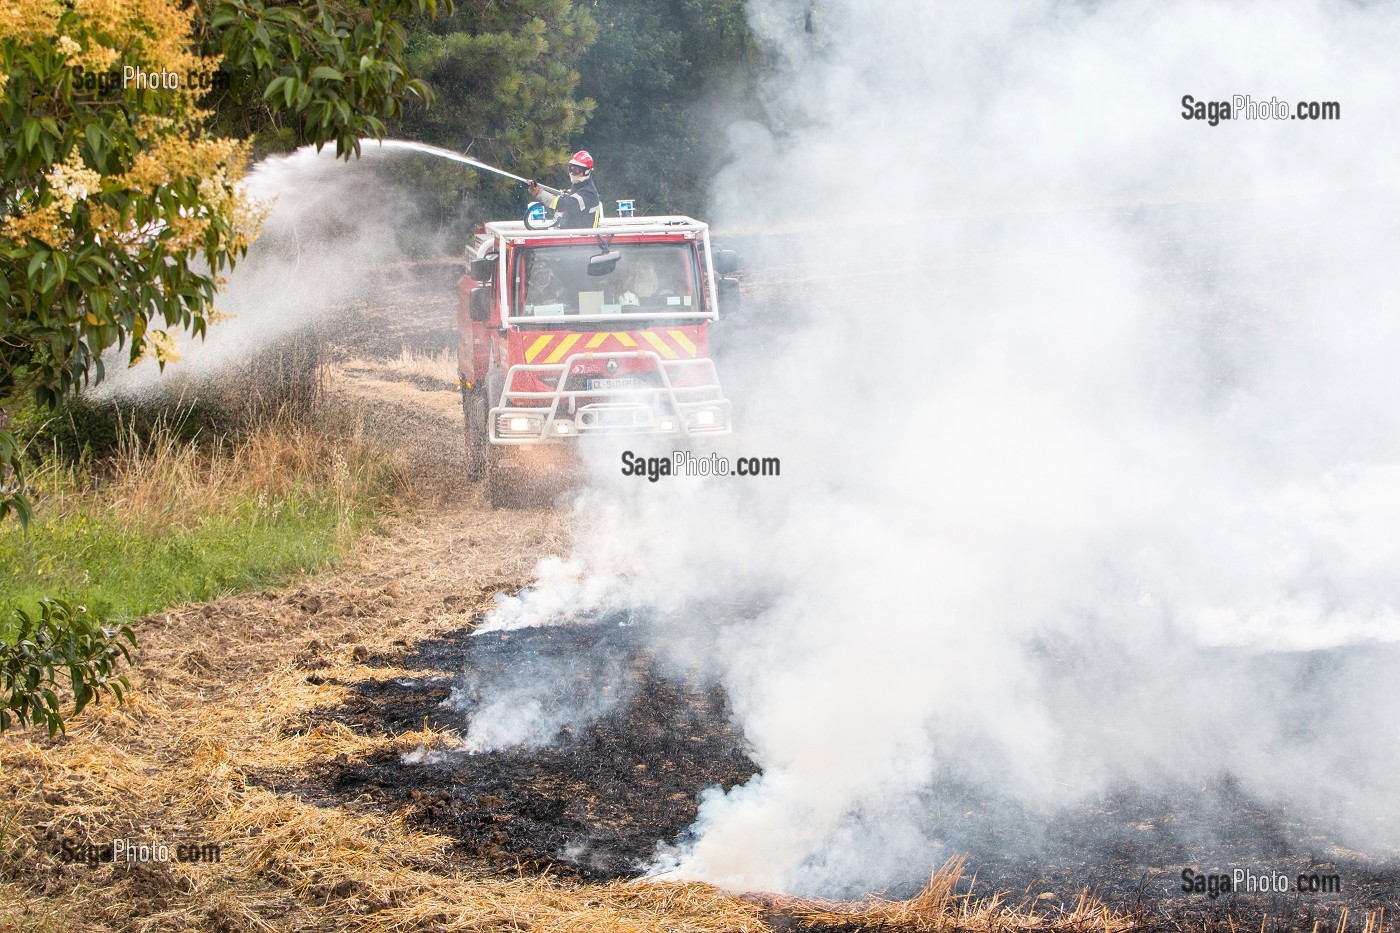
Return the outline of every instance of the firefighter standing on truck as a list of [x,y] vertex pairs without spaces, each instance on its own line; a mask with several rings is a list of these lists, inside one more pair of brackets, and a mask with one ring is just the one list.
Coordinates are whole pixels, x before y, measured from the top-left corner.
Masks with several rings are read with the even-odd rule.
[[581,150],[573,155],[569,163],[571,186],[566,192],[555,192],[541,186],[533,179],[527,184],[530,196],[538,199],[543,206],[561,214],[560,229],[597,228],[602,219],[602,202],[591,177],[593,159],[587,151]]

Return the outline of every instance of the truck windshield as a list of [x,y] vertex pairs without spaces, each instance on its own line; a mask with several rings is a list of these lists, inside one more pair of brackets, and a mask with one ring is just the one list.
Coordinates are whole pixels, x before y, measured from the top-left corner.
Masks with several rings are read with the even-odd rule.
[[610,273],[601,277],[587,275],[588,260],[600,252],[595,244],[535,247],[522,251],[523,268],[514,309],[516,316],[532,316],[679,313],[702,310],[691,243],[628,244],[612,247],[622,257]]

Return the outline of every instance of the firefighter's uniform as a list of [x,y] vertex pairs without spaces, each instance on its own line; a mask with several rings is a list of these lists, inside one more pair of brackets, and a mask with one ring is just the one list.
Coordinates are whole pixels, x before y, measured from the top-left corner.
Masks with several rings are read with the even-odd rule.
[[540,201],[544,206],[563,215],[559,227],[565,229],[595,228],[600,225],[602,214],[602,206],[600,197],[591,176],[556,196],[546,192],[541,192]]

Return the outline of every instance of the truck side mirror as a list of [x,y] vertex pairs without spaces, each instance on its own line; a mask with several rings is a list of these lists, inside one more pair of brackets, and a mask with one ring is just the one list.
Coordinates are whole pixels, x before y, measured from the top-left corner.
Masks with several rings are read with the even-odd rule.
[[493,278],[497,266],[498,256],[490,255],[472,260],[469,267],[472,278],[483,283],[490,282]]
[[489,286],[483,285],[472,289],[469,300],[470,304],[469,311],[471,320],[480,323],[486,323],[490,320],[493,288]]
[[718,293],[718,310],[721,317],[726,317],[739,312],[741,304],[740,291],[740,284],[738,280],[733,278],[722,278],[717,281]]
[[733,250],[722,249],[712,251],[715,274],[722,276],[728,276],[738,271],[739,263],[739,257],[737,252]]

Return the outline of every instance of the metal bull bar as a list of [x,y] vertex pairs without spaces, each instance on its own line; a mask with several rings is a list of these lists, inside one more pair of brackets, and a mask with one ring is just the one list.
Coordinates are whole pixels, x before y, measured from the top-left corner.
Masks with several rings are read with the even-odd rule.
[[[489,411],[490,443],[502,445],[518,445],[561,440],[582,435],[642,433],[718,435],[730,433],[730,402],[724,398],[713,362],[710,358],[665,360],[652,350],[634,350],[615,352],[580,351],[555,364],[513,364],[507,372],[499,404]],[[662,385],[599,389],[565,389],[574,361],[629,358],[650,361]],[[558,373],[558,382],[552,391],[530,391],[514,389],[517,374]],[[673,385],[671,373],[700,369],[707,381],[694,385]],[[550,405],[521,406],[523,400],[548,400]],[[579,406],[579,399],[597,400]]]

